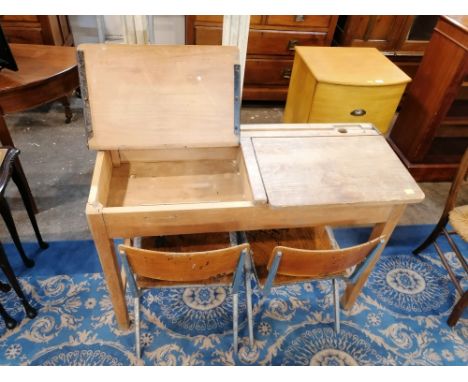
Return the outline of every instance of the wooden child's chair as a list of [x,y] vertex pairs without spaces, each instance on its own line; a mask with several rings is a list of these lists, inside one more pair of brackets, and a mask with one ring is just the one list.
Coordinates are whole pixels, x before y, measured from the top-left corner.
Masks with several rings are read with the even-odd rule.
[[230,285],[233,302],[233,335],[234,353],[238,348],[238,319],[239,289],[244,280],[245,257],[249,254],[250,249],[248,244],[238,244],[237,233],[230,233],[230,239],[231,246],[219,249],[195,252],[179,252],[141,249],[136,242],[134,246],[120,245],[119,247],[130,293],[134,299],[136,352],[137,358],[141,357],[140,340],[140,296],[143,289],[163,287],[196,286],[210,286]]
[[[338,334],[340,330],[340,315],[338,279],[342,279],[353,284],[373,261],[384,241],[384,237],[382,236],[362,244],[346,248],[340,249],[330,229],[326,231],[331,233],[330,241],[334,249],[312,249],[294,248],[282,245],[276,245],[270,252],[268,260],[260,258],[265,250],[265,240],[261,244],[262,248],[257,254],[255,250],[257,246],[255,242],[249,241],[253,249],[254,275],[263,292],[264,297],[268,296],[273,286],[323,279],[332,279],[334,294],[335,329]],[[300,236],[307,236],[307,229],[300,229],[296,230],[284,230],[286,234],[290,233],[297,236],[291,239],[282,235],[282,241],[307,244],[307,240],[303,238],[298,239],[298,231]]]

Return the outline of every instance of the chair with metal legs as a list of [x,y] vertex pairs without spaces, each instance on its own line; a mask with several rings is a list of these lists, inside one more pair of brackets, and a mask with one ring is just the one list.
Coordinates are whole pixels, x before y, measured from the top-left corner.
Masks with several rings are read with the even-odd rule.
[[137,239],[132,245],[120,245],[119,250],[126,276],[126,282],[134,300],[135,318],[135,330],[136,352],[137,357],[141,358],[140,337],[140,297],[143,289],[169,287],[217,286],[224,285],[230,286],[233,302],[233,344],[234,352],[237,353],[238,347],[238,326],[239,290],[244,279],[245,260],[249,252],[249,244],[238,244],[237,234],[232,232],[229,236],[231,245],[223,248],[196,252],[181,252],[141,249]]
[[251,276],[255,277],[264,297],[270,294],[271,288],[282,285],[318,280],[331,279],[333,286],[335,325],[336,332],[340,333],[340,313],[338,280],[354,283],[372,262],[384,241],[384,237],[382,236],[360,245],[340,249],[332,235],[331,239],[334,249],[304,249],[294,248],[278,245],[271,250],[269,258],[266,264],[261,259],[256,262],[255,243],[250,241],[249,243],[253,249],[253,272]]
[[[468,148],[462,158],[461,162],[450,189],[449,193],[441,218],[431,233],[422,244],[413,251],[416,256],[429,246],[434,245],[435,249],[448,273],[449,276],[461,297],[455,306],[447,321],[449,326],[454,326],[458,321],[464,310],[468,305],[468,297],[467,290],[464,291],[461,285],[437,241],[438,237],[443,235],[449,244],[463,268],[464,272],[468,274],[468,265],[466,260],[461,252],[452,238],[453,235],[458,235],[466,242],[468,242],[468,205],[456,207],[457,202],[457,198],[467,175],[468,165]],[[446,226],[450,221],[453,231],[447,231]]]
[[11,147],[0,147],[0,213],[4,220],[10,234],[24,264],[28,267],[34,267],[34,261],[27,257],[23,248],[7,201],[4,195],[7,184],[11,178],[17,186],[23,201],[40,247],[44,249],[48,248],[48,244],[42,239],[37,223],[34,212],[34,204],[28,192],[27,181],[22,170],[19,165],[17,158],[19,154],[19,150]]
[[[14,272],[10,265],[7,257],[3,248],[2,244],[0,242],[0,267],[4,273],[7,278],[10,285],[6,284],[0,282],[0,291],[4,292],[8,292],[12,287],[19,298],[25,310],[26,314],[29,318],[34,318],[37,314],[37,310],[30,305],[26,297],[22,291]],[[8,329],[12,329],[17,326],[17,321],[12,318],[5,310],[3,306],[0,303],[0,315],[3,319]]]

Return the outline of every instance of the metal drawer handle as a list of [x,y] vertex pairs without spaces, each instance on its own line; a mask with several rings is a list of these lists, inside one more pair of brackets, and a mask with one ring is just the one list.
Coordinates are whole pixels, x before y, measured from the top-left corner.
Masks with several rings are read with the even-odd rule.
[[295,50],[295,46],[298,44],[298,40],[292,39],[293,40],[289,40],[287,48],[288,50],[293,51]]
[[292,70],[291,68],[284,68],[282,72],[282,77],[285,79],[289,79],[291,78],[291,74]]
[[305,16],[303,15],[296,15],[295,17],[295,21],[298,22],[303,22],[305,20]]
[[366,110],[362,109],[356,109],[352,111],[351,111],[350,115],[360,117],[358,116],[362,116],[366,115]]

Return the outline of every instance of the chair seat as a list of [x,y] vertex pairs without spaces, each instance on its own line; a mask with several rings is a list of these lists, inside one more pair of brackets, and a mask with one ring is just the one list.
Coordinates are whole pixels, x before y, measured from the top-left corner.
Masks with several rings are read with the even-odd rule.
[[468,205],[464,205],[454,208],[449,214],[449,221],[451,225],[460,237],[462,237],[465,242],[468,242]]
[[168,252],[201,252],[215,250],[225,248],[231,246],[229,233],[210,233],[206,234],[190,234],[165,236],[143,237],[141,241],[141,249],[154,250]]
[[211,278],[204,280],[193,281],[187,282],[174,281],[158,280],[144,277],[138,275],[136,278],[136,282],[138,287],[143,289],[154,288],[180,287],[196,286],[211,285],[209,286],[222,285],[231,285],[233,280],[232,274],[230,275],[226,275],[221,277]]

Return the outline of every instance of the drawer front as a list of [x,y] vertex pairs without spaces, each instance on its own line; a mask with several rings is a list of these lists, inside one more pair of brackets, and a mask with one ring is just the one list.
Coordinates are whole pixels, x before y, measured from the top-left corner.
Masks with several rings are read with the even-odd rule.
[[288,55],[293,56],[295,47],[300,45],[315,46],[323,46],[327,45],[326,40],[327,36],[326,33],[316,32],[290,32],[267,30],[251,30],[249,34],[248,49],[247,54],[255,54]]
[[194,16],[195,21],[198,22],[204,22],[223,23],[223,16],[221,15],[216,16],[202,15],[196,15],[198,16]]
[[287,16],[267,16],[266,25],[272,25],[294,27],[321,28],[325,28],[329,26],[331,22],[332,16],[298,15],[289,15]]
[[34,15],[3,15],[1,16],[0,17],[0,22],[8,22],[12,24],[17,23],[39,23],[39,17]]
[[4,27],[3,29],[6,37],[9,43],[15,43],[38,44],[43,44],[44,42],[41,29],[37,28],[30,28],[18,27],[20,28],[12,27]]
[[[195,21],[198,22],[217,23],[222,24],[223,22],[223,16],[219,15],[220,16],[197,15],[199,16],[194,16]],[[250,17],[250,24],[255,25],[261,24],[262,16],[257,15],[257,16],[253,15],[251,16]]]
[[204,26],[195,26],[195,38],[194,45],[222,45],[222,28],[218,27]]
[[254,85],[272,85],[279,86],[277,85],[287,86],[289,83],[293,61],[291,60],[258,59],[246,59],[246,65],[244,79],[245,84]]
[[[326,45],[326,34],[318,32],[290,32],[272,31],[250,30],[247,53],[253,55],[278,55],[293,56],[295,46],[303,45],[314,46],[322,46]],[[220,45],[222,42],[222,27],[200,26],[195,26],[195,45]]]
[[387,131],[391,122],[401,97],[405,88],[405,84],[394,85],[390,86],[372,87],[346,86],[322,83],[318,83],[316,89],[311,108],[308,122],[322,123],[335,122],[367,122],[372,123],[383,133]]

